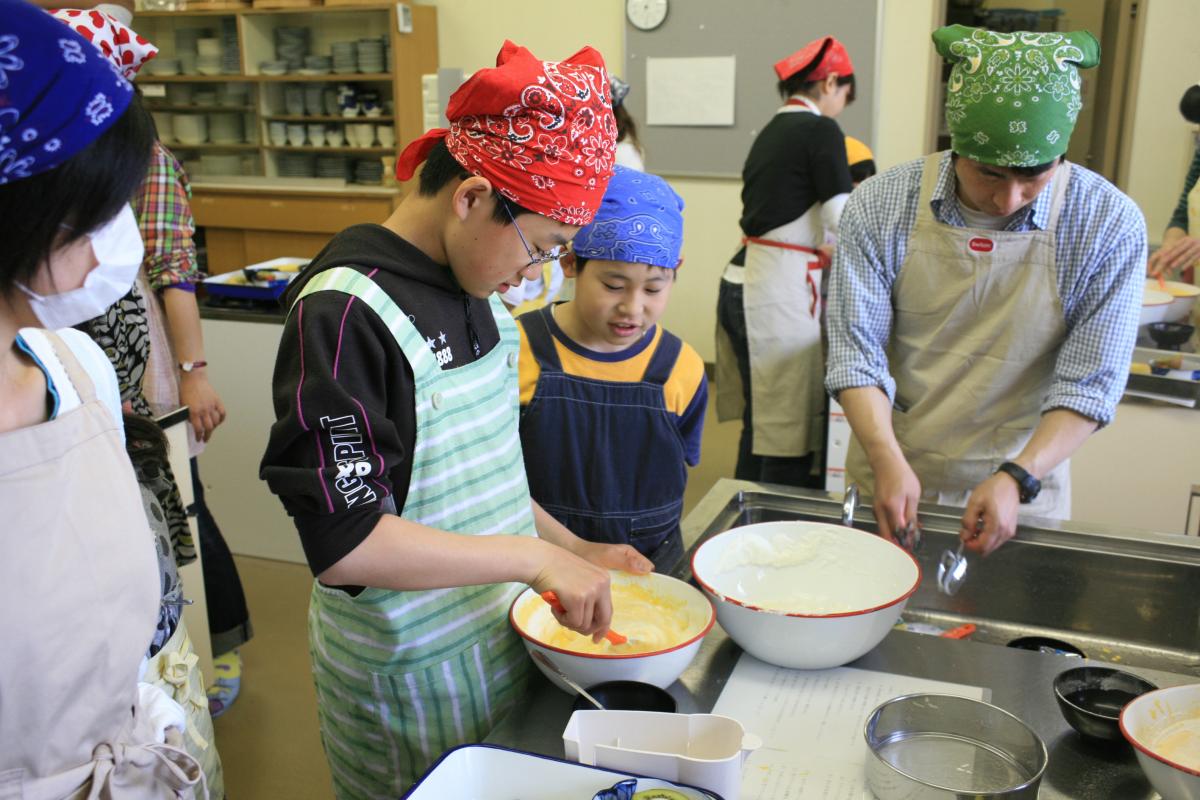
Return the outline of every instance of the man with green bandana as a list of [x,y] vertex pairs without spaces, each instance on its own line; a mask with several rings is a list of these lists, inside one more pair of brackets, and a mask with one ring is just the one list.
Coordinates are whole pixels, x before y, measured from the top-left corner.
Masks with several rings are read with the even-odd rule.
[[1014,534],[1019,513],[1070,518],[1069,457],[1095,429],[1111,422],[1124,387],[1135,336],[1146,251],[1145,219],[1132,201],[1102,177],[1063,158],[1081,105],[1079,71],[1099,61],[1099,45],[1090,33],[1003,33],[952,25],[934,32],[935,47],[953,65],[944,106],[953,149],[895,167],[863,184],[848,200],[842,219],[829,290],[827,390],[843,405],[854,434],[847,464],[847,477],[872,495],[880,530],[888,539],[916,524],[918,501],[965,508],[960,534],[969,549],[988,554]]

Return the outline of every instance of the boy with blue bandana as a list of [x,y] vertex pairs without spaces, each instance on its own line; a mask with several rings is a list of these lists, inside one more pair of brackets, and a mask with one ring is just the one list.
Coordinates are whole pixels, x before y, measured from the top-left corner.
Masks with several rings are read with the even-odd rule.
[[575,299],[522,315],[519,371],[522,443],[532,495],[549,513],[582,538],[597,542],[630,544],[653,562],[657,571],[669,572],[683,555],[680,522],[688,466],[697,465],[708,392],[703,362],[695,350],[659,325],[680,265],[683,202],[663,179],[618,165],[594,220],[575,235],[571,251],[561,260],[566,276],[576,278]]

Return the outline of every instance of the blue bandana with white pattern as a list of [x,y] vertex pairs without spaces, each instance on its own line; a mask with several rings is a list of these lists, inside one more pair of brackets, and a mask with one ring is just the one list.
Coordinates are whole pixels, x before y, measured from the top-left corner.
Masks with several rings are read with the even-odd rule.
[[663,178],[618,165],[592,223],[580,229],[573,239],[572,249],[577,256],[592,259],[631,263],[641,263],[672,269],[677,268],[682,243],[684,202]]
[[22,0],[0,0],[0,185],[52,170],[87,147],[116,121],[132,101],[133,88],[94,45],[44,11]]

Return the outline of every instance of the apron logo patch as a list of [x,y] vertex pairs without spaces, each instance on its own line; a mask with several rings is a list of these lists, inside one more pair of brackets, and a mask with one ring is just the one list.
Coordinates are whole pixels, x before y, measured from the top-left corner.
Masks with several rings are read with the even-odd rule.
[[968,247],[971,251],[981,253],[988,253],[993,251],[995,246],[995,242],[989,238],[983,237],[973,237],[968,242]]

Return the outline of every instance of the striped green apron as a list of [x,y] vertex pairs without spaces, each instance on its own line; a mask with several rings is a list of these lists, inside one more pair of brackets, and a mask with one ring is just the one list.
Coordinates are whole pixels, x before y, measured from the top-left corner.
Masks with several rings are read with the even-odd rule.
[[[520,640],[507,623],[507,609],[523,585],[501,584],[426,591],[401,592],[370,588],[353,597],[314,581],[309,613],[309,635],[322,738],[338,799],[376,798],[394,800],[448,747],[483,739],[520,697],[531,666]],[[333,268],[313,278],[299,296],[330,290],[351,294],[369,305],[388,326],[414,373],[417,429],[411,480],[401,517],[444,530],[473,535],[508,533],[536,535],[518,431],[517,334],[515,323],[495,295],[490,303],[500,334],[500,343],[474,364],[442,371],[426,342],[403,311],[369,278],[349,268]]]

